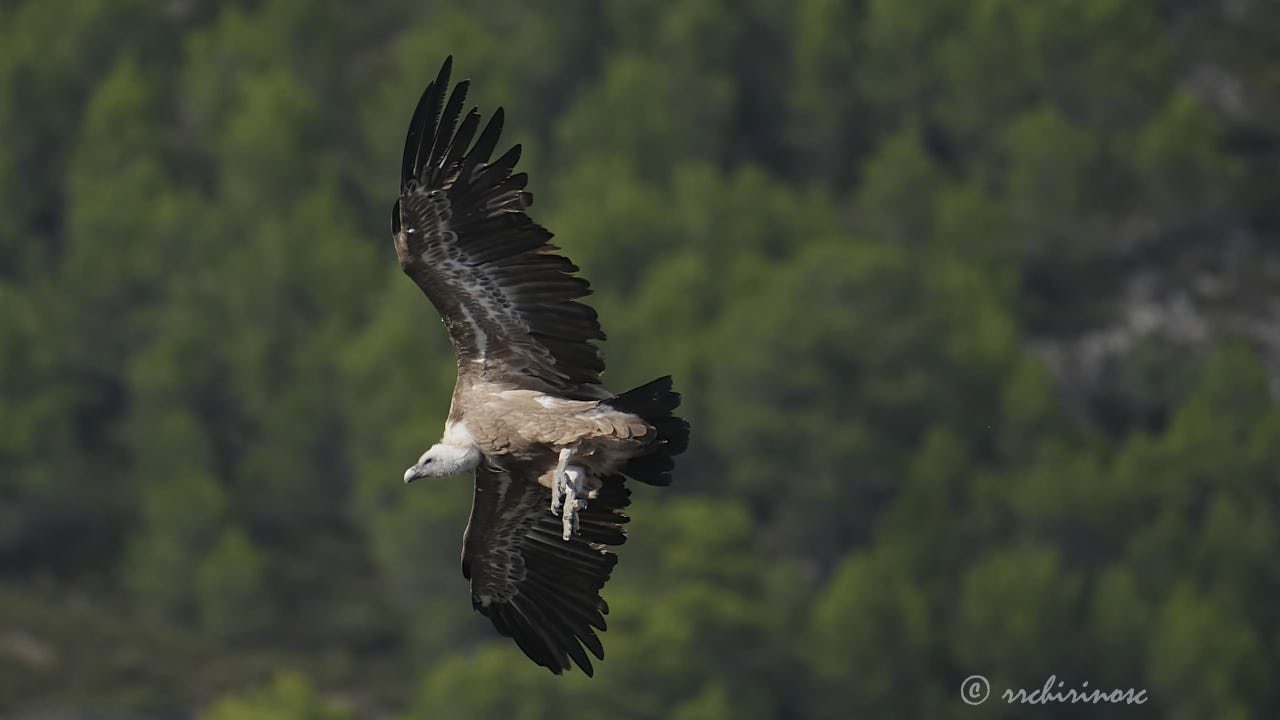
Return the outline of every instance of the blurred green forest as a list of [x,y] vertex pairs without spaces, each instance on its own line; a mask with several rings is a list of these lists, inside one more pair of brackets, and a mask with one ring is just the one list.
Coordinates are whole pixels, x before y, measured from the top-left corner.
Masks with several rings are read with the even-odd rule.
[[[1280,717],[1280,59],[1280,4],[1258,0],[707,0],[542,0],[524,3],[86,0],[0,3],[0,717],[261,719],[594,718],[1094,717],[1247,719]],[[401,472],[441,431],[455,372],[449,345],[432,307],[396,265],[387,226],[405,128],[418,94],[450,52],[483,111],[507,108],[507,143],[523,142],[539,219],[588,276],[607,332],[608,383],[616,391],[673,372],[695,435],[671,489],[636,488],[630,539],[605,593],[613,612],[596,678],[550,676],[472,611],[457,560],[472,489],[466,478],[403,486]],[[1072,686],[1146,688],[1144,706],[1004,706],[1002,688],[1039,688],[1052,673]],[[989,677],[994,696],[980,709],[961,702],[959,682],[973,673]]]

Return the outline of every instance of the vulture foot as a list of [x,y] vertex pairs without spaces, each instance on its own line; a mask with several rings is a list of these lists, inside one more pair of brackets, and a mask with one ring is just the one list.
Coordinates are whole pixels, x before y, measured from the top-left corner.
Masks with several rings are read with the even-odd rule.
[[563,448],[560,452],[558,463],[554,471],[554,484],[552,489],[551,512],[561,516],[563,529],[562,537],[566,542],[577,532],[579,510],[585,506],[586,493],[585,482],[586,474],[582,467],[568,464],[575,453],[575,448]]

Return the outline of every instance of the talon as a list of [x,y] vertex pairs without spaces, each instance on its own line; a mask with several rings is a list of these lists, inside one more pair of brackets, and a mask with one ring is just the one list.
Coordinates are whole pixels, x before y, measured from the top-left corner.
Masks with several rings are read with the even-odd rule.
[[553,472],[551,506],[551,513],[560,515],[562,522],[562,540],[569,541],[578,529],[578,518],[580,509],[586,506],[585,499],[579,499],[585,488],[583,481],[586,473],[582,468],[568,464],[576,453],[576,448],[566,447],[560,450],[558,460]]
[[566,471],[568,464],[574,453],[573,448],[565,447],[560,450],[557,464],[553,472],[552,494],[550,510],[554,514],[560,514],[562,510],[562,500],[567,497],[568,487],[568,481]]
[[[574,521],[576,513],[576,509],[566,509],[562,516],[562,540],[569,541],[576,529]],[[569,508],[572,507],[573,501],[565,507]]]
[[584,474],[578,467],[568,467],[565,472],[566,478],[565,490],[566,494],[562,514],[562,540],[569,541],[578,529],[578,512],[586,504],[580,500],[578,494],[582,488],[580,481]]

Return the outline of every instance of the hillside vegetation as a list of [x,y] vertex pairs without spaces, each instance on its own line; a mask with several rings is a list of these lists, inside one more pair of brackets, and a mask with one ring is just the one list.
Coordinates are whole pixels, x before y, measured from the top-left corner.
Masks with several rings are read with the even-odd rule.
[[[1215,0],[941,0],[382,2],[80,0],[0,3],[0,716],[91,710],[134,718],[659,718],[994,717],[961,701],[960,680],[982,673],[994,688],[1039,688],[1051,674],[1073,686],[1146,688],[1151,701],[1121,710],[1126,718],[1280,717],[1280,101],[1280,4]],[[402,471],[441,433],[455,372],[449,342],[430,304],[396,266],[388,226],[405,128],[418,95],[449,53],[483,111],[506,107],[506,144],[522,142],[538,219],[594,284],[613,390],[673,373],[695,433],[671,489],[635,488],[630,540],[604,594],[612,609],[596,678],[550,676],[472,611],[458,560],[472,489],[468,478],[402,484]],[[1018,707],[1018,717],[1084,717],[1078,707]]]

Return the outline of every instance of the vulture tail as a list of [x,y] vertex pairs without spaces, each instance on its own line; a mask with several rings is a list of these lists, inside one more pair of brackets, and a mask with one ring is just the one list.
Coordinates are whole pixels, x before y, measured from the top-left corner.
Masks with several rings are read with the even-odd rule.
[[658,440],[645,454],[630,459],[621,469],[624,474],[638,481],[657,486],[666,486],[672,483],[671,471],[674,467],[674,457],[687,449],[690,427],[687,421],[671,414],[680,405],[681,395],[673,391],[671,376],[665,376],[606,400],[604,404],[621,411],[636,415],[657,430]]

